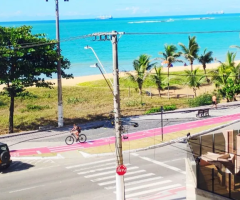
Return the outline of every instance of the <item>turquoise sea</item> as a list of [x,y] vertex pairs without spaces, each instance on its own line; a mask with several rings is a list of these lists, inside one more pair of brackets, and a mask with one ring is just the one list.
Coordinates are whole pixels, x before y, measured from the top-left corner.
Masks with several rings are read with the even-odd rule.
[[[239,30],[239,32],[227,33],[216,33],[194,34],[190,34],[191,36],[195,35],[201,48],[200,53],[206,48],[214,53],[213,57],[224,62],[227,51],[236,51],[236,49],[228,48],[232,45],[240,45],[240,40],[239,36],[240,30],[240,14],[219,14],[217,15],[173,16],[157,17],[125,18],[119,18],[107,20],[98,20],[94,19],[84,20],[60,20],[60,36],[61,40],[97,32],[108,32],[115,30],[119,32],[133,33],[141,33],[146,32],[150,33],[157,32],[183,32],[214,31]],[[71,69],[68,71],[75,76],[82,76],[95,74],[99,74],[98,69],[88,67],[97,62],[91,50],[85,50],[84,46],[88,45],[95,49],[98,56],[105,67],[107,72],[112,73],[112,47],[110,41],[92,41],[93,38],[84,38],[60,43],[63,56],[67,58],[71,61]],[[158,52],[163,51],[164,44],[174,44],[178,46],[179,41],[187,46],[188,34],[171,34],[147,35],[138,34],[134,35],[123,35],[119,40],[118,46],[119,54],[119,67],[121,71],[133,70],[132,64],[133,60],[137,58],[140,54],[149,54],[153,59],[159,56]],[[29,25],[33,27],[33,33],[46,33],[48,37],[54,39],[56,36],[55,21],[25,21],[21,22],[0,22],[0,26],[14,26]],[[240,54],[239,52],[236,59],[240,60]],[[182,64],[175,64],[175,67]]]

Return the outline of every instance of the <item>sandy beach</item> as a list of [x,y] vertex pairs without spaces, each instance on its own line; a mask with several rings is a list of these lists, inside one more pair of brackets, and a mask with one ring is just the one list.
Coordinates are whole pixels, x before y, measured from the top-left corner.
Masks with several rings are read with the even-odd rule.
[[[79,83],[90,81],[102,80],[103,78],[104,77],[100,74],[96,75],[92,75],[86,76],[75,77],[72,79],[62,79],[62,86],[75,86]],[[170,93],[175,95],[176,94],[186,94],[193,95],[193,90],[187,87],[185,87],[177,90],[170,90]],[[215,87],[213,86],[215,85],[207,85],[209,86],[204,86],[197,90],[197,95],[204,93],[207,91],[213,91]],[[179,71],[183,71],[187,69],[191,69],[191,66],[189,65],[187,66],[175,66],[170,68],[170,73],[176,72]],[[214,69],[218,67],[219,65],[219,63],[213,63],[207,65],[207,69]],[[200,64],[196,65],[193,65],[193,69],[200,68],[198,69],[202,70],[202,65]],[[110,73],[105,75],[107,79],[108,78],[112,78],[114,76]],[[56,87],[57,85],[57,79],[52,79],[51,82],[55,83]],[[120,77],[122,77],[126,75],[126,73],[124,72],[120,72]],[[166,73],[167,73],[167,67],[163,67],[163,72]],[[157,94],[157,90],[152,89],[152,92]],[[5,86],[1,85],[0,85],[0,90]],[[240,63],[240,61],[236,61],[236,63]],[[165,89],[165,91],[164,94],[166,91]]]
[[[62,85],[65,86],[76,86],[76,84],[85,82],[90,81],[100,80],[104,78],[103,77],[100,73],[99,75],[92,75],[88,76],[74,77],[74,79],[62,79]],[[191,69],[191,68],[190,64],[189,66],[181,66],[171,67],[170,69],[170,73],[173,72],[179,71],[183,71],[187,69]],[[207,65],[207,69],[214,69],[218,67],[219,65],[219,63],[212,63]],[[198,64],[199,65],[193,65],[194,70],[195,69],[199,67],[200,71],[202,69],[202,65]],[[105,74],[106,78],[112,78],[112,74]],[[57,84],[57,80],[55,79],[53,79],[50,81],[56,84]],[[163,70],[164,73],[167,73],[167,67],[164,67]],[[125,73],[121,71],[120,76],[121,77],[125,76]]]

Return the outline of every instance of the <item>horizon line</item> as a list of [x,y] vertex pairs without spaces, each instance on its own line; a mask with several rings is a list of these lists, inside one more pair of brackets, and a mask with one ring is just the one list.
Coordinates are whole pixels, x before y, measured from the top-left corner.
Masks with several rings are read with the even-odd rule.
[[[201,14],[187,15],[183,14],[185,15],[169,15],[155,16],[157,15],[151,16],[146,16],[130,17],[115,17],[117,18],[113,17],[112,19],[100,20],[98,21],[102,21],[118,19],[135,18],[145,18],[162,17],[177,17],[182,16],[180,17],[187,16],[198,16],[202,15],[213,16],[222,16],[229,15],[240,14],[240,13],[230,13],[216,14],[212,14],[204,13],[206,14]],[[55,19],[45,19],[41,20],[27,20],[11,21],[0,21],[0,23],[18,22],[31,22],[48,21],[55,21]],[[59,21],[63,21],[76,20],[97,20],[97,18],[83,18],[79,19],[75,18],[76,19],[59,19]]]

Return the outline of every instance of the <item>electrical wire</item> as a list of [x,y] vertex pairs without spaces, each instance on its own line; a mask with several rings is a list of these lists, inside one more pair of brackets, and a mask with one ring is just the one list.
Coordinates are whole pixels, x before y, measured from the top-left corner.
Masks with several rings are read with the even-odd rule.
[[[205,31],[181,32],[125,32],[124,35],[165,35],[182,34],[208,34],[225,33],[231,33],[240,32],[240,30],[228,30],[224,31]],[[62,42],[67,42],[69,41],[83,39],[92,37],[96,37],[97,36],[94,32],[94,34],[90,34],[86,35],[75,36],[63,39],[64,40],[60,40],[60,44]],[[45,45],[51,44],[55,44],[59,42],[48,42],[44,43],[23,43],[18,45],[23,45],[22,47],[16,48],[18,49],[35,47]],[[110,33],[102,33],[103,34],[112,34]],[[97,33],[100,35],[101,33]],[[9,46],[11,46],[10,44]]]

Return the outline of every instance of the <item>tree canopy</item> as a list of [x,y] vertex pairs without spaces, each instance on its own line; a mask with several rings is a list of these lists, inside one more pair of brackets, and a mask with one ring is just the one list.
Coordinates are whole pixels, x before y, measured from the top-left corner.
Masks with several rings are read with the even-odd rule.
[[135,75],[131,74],[132,73],[127,73],[128,77],[131,81],[136,82],[138,85],[139,90],[139,94],[142,94],[142,86],[144,81],[147,76],[149,71],[156,63],[151,63],[150,58],[151,57],[145,54],[143,54],[139,56],[139,58],[134,60],[133,62],[133,66],[135,70]]
[[14,98],[20,93],[24,91],[26,87],[32,86],[41,87],[52,87],[53,84],[50,82],[45,80],[44,76],[48,78],[52,78],[52,74],[57,73],[57,60],[60,59],[61,61],[61,74],[63,78],[70,78],[73,76],[71,74],[67,74],[63,71],[70,67],[70,61],[58,56],[56,46],[57,44],[55,40],[47,39],[45,34],[32,34],[32,26],[22,26],[20,27],[0,27],[0,85],[5,84],[4,91],[1,93],[7,95],[11,98],[10,108],[9,123],[9,133],[13,132],[13,124],[14,102]]
[[199,45],[198,44],[196,41],[196,37],[195,36],[191,37],[189,35],[188,40],[188,46],[183,45],[185,44],[179,43],[179,44],[182,49],[182,53],[181,53],[185,59],[189,60],[191,67],[191,71],[193,71],[193,61],[198,58]]

